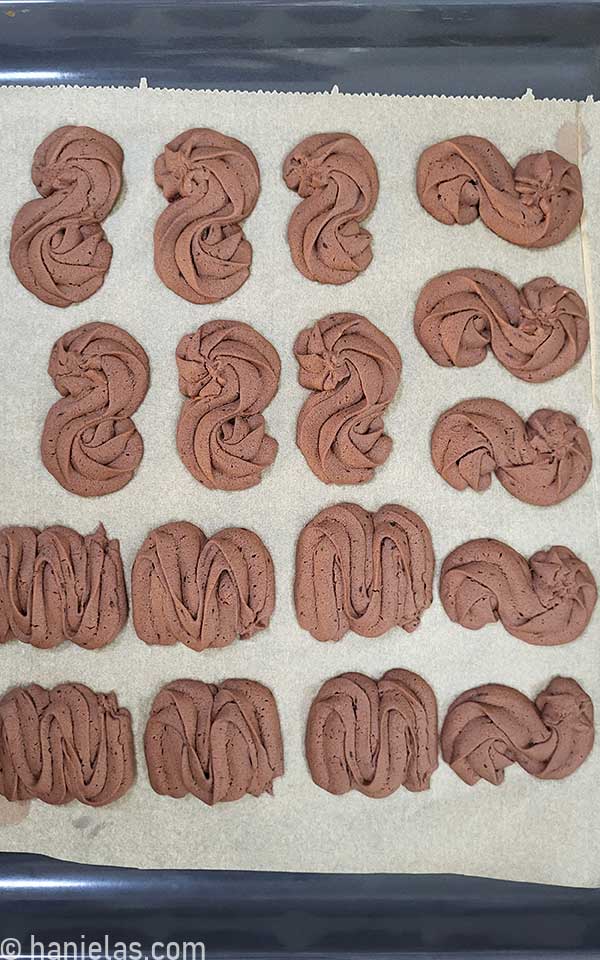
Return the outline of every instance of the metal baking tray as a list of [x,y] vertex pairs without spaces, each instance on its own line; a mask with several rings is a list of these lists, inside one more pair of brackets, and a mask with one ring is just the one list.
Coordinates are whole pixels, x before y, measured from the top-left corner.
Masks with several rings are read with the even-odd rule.
[[[488,2],[405,2],[401,0],[25,0],[21,4],[0,0],[0,84],[137,85],[143,76],[151,86],[281,90],[341,90],[391,93],[518,96],[530,87],[538,97],[600,97],[600,3],[540,0]],[[56,944],[69,941],[78,948],[76,959],[195,960],[183,943],[204,943],[206,959],[248,960],[422,957],[518,957],[537,958],[600,957],[600,890],[583,890],[451,876],[316,875],[201,871],[144,871],[75,865],[37,856],[0,854],[0,956],[56,960]],[[156,944],[170,944],[171,955],[156,956]]]

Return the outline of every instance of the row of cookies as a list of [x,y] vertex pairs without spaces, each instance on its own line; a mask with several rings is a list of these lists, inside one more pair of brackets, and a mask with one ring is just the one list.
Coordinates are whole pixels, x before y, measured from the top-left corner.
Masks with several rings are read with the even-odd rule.
[[[253,251],[241,226],[255,208],[260,192],[260,171],[252,150],[240,141],[212,129],[195,127],[176,136],[156,159],[153,176],[169,204],[157,220],[154,233],[155,270],[168,288],[196,305],[219,302],[237,291],[249,277]],[[50,305],[64,308],[87,299],[101,287],[113,252],[101,225],[117,202],[122,186],[123,150],[111,136],[86,126],[71,125],[54,130],[40,143],[32,160],[32,179],[41,197],[26,202],[14,219],[9,256],[17,277],[30,292]],[[417,161],[416,188],[421,205],[442,224],[467,224],[480,217],[489,228],[508,241],[526,247],[546,247],[561,242],[577,226],[584,206],[579,168],[551,150],[521,158],[514,170],[497,147],[480,137],[462,136],[428,147]],[[291,150],[283,164],[284,183],[302,199],[288,221],[288,240],[293,261],[307,280],[338,285],[351,281],[371,264],[373,236],[361,225],[372,213],[379,195],[379,179],[374,158],[357,138],[347,133],[321,133],[307,137]]]
[[[420,516],[402,506],[388,503],[373,514],[350,502],[324,508],[304,528],[297,539],[294,596],[298,624],[320,642],[336,642],[350,631],[365,637],[380,637],[397,626],[410,633],[417,628],[433,597],[434,557],[430,532]],[[270,552],[256,532],[237,527],[223,529],[208,536],[191,522],[172,522],[153,529],[142,543],[133,564],[131,582],[133,621],[138,636],[149,645],[182,644],[196,651],[225,646],[239,638],[246,639],[269,626],[276,599],[275,575]],[[60,525],[40,531],[26,525],[0,528],[0,643],[16,639],[40,649],[54,648],[67,639],[85,649],[100,649],[113,641],[127,623],[129,606],[119,542],[108,538],[102,526],[86,536]],[[499,620],[510,634],[532,645],[568,644],[584,633],[597,599],[597,586],[589,567],[567,547],[556,545],[526,558],[506,544],[492,538],[468,541],[451,552],[441,565],[439,596],[450,619],[471,630]]]
[[[503,780],[505,767],[515,763],[540,780],[563,779],[575,771],[589,755],[595,738],[592,701],[574,679],[555,677],[533,702],[512,687],[491,683],[464,692],[450,706],[438,735],[437,700],[430,686],[418,675],[404,669],[392,669],[378,680],[354,672],[325,681],[313,702],[307,720],[305,744],[307,762],[315,784],[337,796],[354,789],[371,798],[386,798],[402,786],[411,791],[427,790],[438,763],[439,742],[444,759],[465,783],[472,786],[482,779],[498,786]],[[275,697],[267,687],[251,679],[227,679],[217,684],[194,679],[179,679],[166,684],[154,698],[145,729],[144,748],[149,779],[154,792],[179,799],[189,794],[209,805],[272,792],[274,780],[284,774],[283,742]],[[135,755],[130,712],[119,704],[115,694],[97,693],[81,683],[64,683],[48,690],[36,684],[12,688],[0,700],[0,794],[10,801],[37,799],[50,804],[64,804],[74,800],[93,806],[103,806],[119,799],[131,788],[135,777]]]

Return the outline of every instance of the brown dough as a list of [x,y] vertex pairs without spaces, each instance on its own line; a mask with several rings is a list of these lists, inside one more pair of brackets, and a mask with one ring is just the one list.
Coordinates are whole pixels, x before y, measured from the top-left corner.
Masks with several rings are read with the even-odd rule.
[[488,684],[466,691],[453,702],[448,711],[441,732],[442,757],[466,784],[474,785],[482,778],[495,786],[504,781],[504,769],[513,763],[519,764],[526,772],[539,779],[563,779],[575,771],[589,755],[594,741],[594,710],[590,698],[573,678],[555,677],[534,702],[513,688],[498,684]]
[[117,491],[130,482],[142,458],[144,443],[131,418],[144,399],[149,385],[149,363],[146,353],[135,339],[121,328],[109,323],[90,323],[64,334],[55,344],[51,353],[48,372],[62,398],[51,407],[46,418],[41,443],[41,455],[45,467],[66,490],[84,497],[100,496]]
[[191,794],[210,806],[222,801],[235,801],[247,794],[257,797],[266,792],[272,794],[274,780],[284,773],[283,747],[276,703],[270,690],[254,680],[228,679],[217,685],[191,679],[180,679],[163,686],[154,700],[145,733],[145,751],[149,778],[153,789],[159,794],[179,798]]
[[422,206],[439,221],[447,225],[472,223],[479,216],[485,225],[499,236],[514,244],[530,248],[548,247],[563,241],[578,225],[583,207],[581,176],[578,167],[553,151],[527,155],[520,160],[514,170],[494,144],[485,139],[472,136],[460,136],[433,145],[422,153],[417,166],[417,193]]
[[277,352],[269,342],[249,325],[238,321],[214,320],[201,325],[196,332],[184,336],[179,343],[176,356],[179,375],[179,389],[186,399],[181,409],[177,429],[177,447],[183,463],[199,482],[211,489],[236,490],[246,489],[259,483],[264,469],[273,463],[278,449],[277,441],[266,434],[265,420],[262,414],[277,392],[280,374],[280,361]]
[[536,410],[526,422],[509,406],[499,401],[487,398],[477,398],[459,403],[442,414],[435,425],[431,440],[431,455],[436,470],[454,488],[461,491],[469,487],[476,491],[488,490],[493,472],[509,492],[523,502],[543,506],[554,505],[567,498],[582,486],[591,471],[592,455],[587,435],[572,416],[560,411],[545,409]]
[[14,526],[0,529],[0,644],[13,638],[41,649],[53,648],[67,639],[86,649],[98,649],[112,642],[127,622],[128,606],[119,542],[107,539],[104,527],[100,524],[95,533],[84,536],[64,526],[51,526],[40,532],[36,528]]
[[350,313],[339,313],[323,317],[312,326],[301,331],[295,342],[294,352],[299,365],[299,381],[304,387],[313,391],[302,407],[297,424],[297,443],[314,474],[325,483],[348,484],[362,483],[371,479],[377,466],[385,462],[391,450],[392,440],[384,431],[383,417],[398,388],[402,364],[399,352],[387,336],[363,316]]
[[152,531],[137,553],[132,572],[132,600],[134,624],[138,636],[148,644],[172,644],[180,642],[197,651],[228,645],[238,637],[246,639],[268,626],[275,603],[275,582],[271,556],[260,538],[252,532],[241,528],[225,528],[207,539],[201,529],[191,523],[179,522],[164,525]]
[[169,204],[157,221],[154,234],[155,269],[164,284],[181,297],[196,304],[216,303],[235,293],[249,277],[253,249],[244,236],[241,225],[254,209],[260,192],[260,177],[258,165],[251,150],[241,142],[210,129],[195,128],[182,133],[168,144],[155,162],[155,179]]
[[528,643],[540,645],[556,645],[568,643],[579,637],[589,623],[597,598],[596,584],[589,567],[565,546],[553,546],[548,550],[536,552],[528,561],[505,543],[492,539],[478,539],[464,543],[449,554],[444,561],[440,578],[440,599],[450,619],[473,631],[498,620],[510,634]]
[[372,156],[358,139],[346,133],[325,133],[307,137],[294,148],[284,161],[283,176],[287,186],[301,197],[302,201],[293,212],[288,225],[288,240],[293,261],[300,272],[309,279],[325,284],[343,284],[352,280],[368,267],[372,259],[371,234],[360,225],[372,212],[376,204],[379,190],[377,170]]
[[32,293],[45,303],[64,308],[87,299],[101,287],[111,262],[112,246],[106,238],[101,224],[111,211],[121,190],[123,154],[119,145],[110,136],[86,126],[65,126],[56,130],[41,143],[34,154],[31,179],[42,197],[25,204],[17,214],[13,224],[10,251],[11,264],[20,282]]
[[300,535],[297,545],[294,593],[298,623],[320,641],[338,641],[349,630],[366,637],[377,637],[397,626],[410,633],[418,626],[422,612],[431,605],[434,558],[430,532],[420,517],[403,507],[393,504],[384,505],[375,513],[370,513],[356,504],[343,503],[324,509],[309,522]]
[[81,683],[65,683],[48,690],[35,684],[9,690],[0,700],[0,793],[10,801],[38,799],[50,804],[63,804],[76,800],[91,806],[102,806],[117,800],[127,792],[133,783],[135,768],[131,716],[128,710],[119,706],[115,694],[97,693]]
[[478,269],[460,269],[434,277],[422,290],[415,309],[414,328],[418,339],[431,358],[441,366],[467,367],[476,365],[484,360],[490,347],[501,364],[515,376],[528,382],[543,382],[559,376],[572,367],[584,354],[589,338],[589,324],[585,304],[574,290],[557,283],[550,277],[541,277],[526,283],[520,291],[506,277],[488,270]]
[[403,669],[389,670],[378,682],[360,673],[346,673],[324,682],[311,706],[307,725],[305,746],[307,759],[313,781],[324,790],[336,795],[342,795],[354,789],[371,798],[387,797],[403,785],[410,791],[429,790],[431,776],[438,766],[437,704],[434,693],[426,682],[418,675]]

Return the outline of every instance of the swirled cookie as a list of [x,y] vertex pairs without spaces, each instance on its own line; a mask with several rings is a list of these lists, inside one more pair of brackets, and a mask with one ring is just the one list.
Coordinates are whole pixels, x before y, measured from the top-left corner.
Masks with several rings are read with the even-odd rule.
[[121,489],[131,480],[142,458],[144,443],[131,418],[144,399],[149,385],[149,363],[146,353],[136,340],[121,328],[110,323],[90,323],[68,332],[59,338],[52,349],[48,371],[61,397],[49,410],[42,433],[41,454],[45,467],[65,489],[80,496],[88,497],[105,495]]
[[338,641],[349,629],[364,637],[377,637],[397,626],[410,633],[418,626],[422,612],[431,605],[434,556],[429,530],[419,516],[401,506],[389,503],[372,514],[355,504],[341,503],[321,511],[304,528],[297,542],[294,593],[298,623],[320,641]]
[[275,602],[275,581],[271,556],[261,539],[251,531],[239,528],[224,529],[207,539],[201,529],[191,523],[177,522],[158,527],[149,534],[137,554],[132,571],[132,600],[134,624],[138,636],[148,644],[172,644],[180,642],[197,651],[228,645],[238,637],[246,639],[268,626]]
[[343,284],[352,280],[367,268],[372,259],[371,234],[360,225],[372,212],[377,201],[379,189],[377,169],[370,153],[356,137],[342,133],[326,133],[306,137],[287,155],[283,167],[283,176],[287,186],[303,199],[293,213],[288,224],[288,241],[293,261],[299,271],[307,278],[324,284]]
[[134,751],[130,712],[118,704],[115,694],[97,693],[81,683],[65,683],[48,690],[34,684],[9,690],[0,700],[0,794],[10,801],[37,799],[49,804],[64,804],[76,800],[95,807],[113,802],[125,794],[132,785],[135,773]]
[[384,433],[383,416],[399,385],[402,364],[399,352],[387,336],[363,316],[350,313],[339,313],[323,317],[312,326],[301,331],[295,342],[294,352],[299,365],[299,381],[304,387],[313,391],[302,407],[297,424],[297,444],[314,474],[325,483],[354,484],[370,480],[377,466],[385,462],[391,450],[393,440]]
[[266,339],[249,325],[238,321],[216,320],[201,325],[195,333],[184,336],[179,343],[176,354],[180,391],[186,399],[182,405],[177,428],[177,447],[183,463],[199,482],[211,489],[234,490],[246,489],[259,483],[264,469],[273,463],[278,449],[277,441],[267,435],[262,411],[268,406],[278,389],[280,373],[280,361],[276,350]]
[[239,141],[213,130],[196,128],[184,132],[171,141],[157,159],[155,165],[155,179],[169,204],[157,221],[154,234],[154,255],[156,272],[165,285],[181,297],[196,304],[216,303],[235,293],[249,277],[253,249],[245,238],[241,225],[254,209],[260,192],[260,177],[258,165],[252,151]]
[[217,685],[191,679],[179,679],[164,686],[154,700],[145,731],[145,753],[150,782],[156,793],[178,798],[191,794],[210,806],[220,802],[237,800],[247,794],[257,797],[266,792],[272,794],[274,780],[282,775],[284,770],[282,737],[276,703],[271,690],[256,681],[243,679],[226,679]]
[[121,190],[123,155],[121,148],[110,136],[86,126],[63,126],[47,136],[34,153],[31,178],[42,198],[25,203],[14,219],[9,257],[14,270],[23,286],[45,303],[64,308],[87,299],[101,287],[111,262],[112,246],[106,238],[101,224],[111,211]]
[[324,682],[311,706],[307,723],[305,746],[307,759],[313,781],[320,787],[335,795],[342,795],[354,789],[371,798],[385,798],[402,786],[412,792],[429,789],[431,776],[438,766],[437,704],[434,693],[426,682],[418,675],[403,669],[392,669],[377,681],[359,673],[346,673]]
[[557,645],[572,642],[584,631],[591,617],[597,598],[597,587],[589,567],[565,546],[553,546],[547,550],[537,552],[528,560],[505,543],[492,539],[478,539],[464,543],[447,556],[442,567],[439,590],[442,603],[450,619],[469,629],[475,630],[499,620],[510,634],[528,643],[539,645]]
[[587,435],[572,416],[560,411],[541,409],[534,412],[526,422],[508,405],[494,399],[478,398],[459,403],[442,414],[435,425],[431,440],[431,455],[436,471],[454,488],[461,491],[469,487],[476,491],[488,490],[493,472],[503,486],[516,498],[530,504],[545,506],[557,504],[579,490],[591,471],[592,455]]
[[530,248],[549,247],[564,240],[578,225],[583,207],[581,176],[578,167],[553,151],[527,155],[519,161],[514,170],[497,147],[486,139],[472,136],[460,136],[435,144],[422,152],[417,167],[417,193],[422,206],[439,221],[448,225],[472,223],[479,216],[485,225],[500,237],[514,244]]
[[127,598],[119,542],[107,539],[104,527],[100,524],[94,533],[83,536],[71,529],[61,526],[53,526],[41,531],[31,527],[15,526],[0,529],[0,644],[15,639],[42,649],[52,648],[67,639],[86,649],[97,649],[112,642],[126,624],[128,611]]
[[537,779],[562,779],[573,773],[589,755],[594,741],[594,711],[591,699],[573,678],[555,677],[533,702],[514,688],[498,684],[488,684],[466,691],[451,704],[441,731],[442,757],[465,783],[473,786],[482,778],[495,786],[504,781],[504,769],[515,762]]
[[559,376],[572,367],[583,355],[589,341],[589,324],[585,304],[575,291],[558,283],[548,277],[537,278],[527,283],[519,290],[505,277],[492,271],[480,269],[459,269],[435,277],[426,284],[418,299],[414,316],[414,329],[419,341],[433,360],[441,366],[471,367],[482,362],[490,348],[500,363],[516,377],[531,382],[543,382]]

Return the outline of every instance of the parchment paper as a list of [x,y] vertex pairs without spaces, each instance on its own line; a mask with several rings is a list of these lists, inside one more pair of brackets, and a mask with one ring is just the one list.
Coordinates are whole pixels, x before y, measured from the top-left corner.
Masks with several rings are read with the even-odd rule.
[[[311,701],[324,679],[352,669],[376,676],[399,665],[421,673],[435,689],[442,718],[452,698],[471,686],[492,681],[511,684],[533,697],[556,674],[574,676],[600,706],[598,614],[582,638],[564,647],[544,649],[521,643],[496,626],[472,633],[450,623],[437,597],[414,635],[395,630],[373,641],[350,634],[337,644],[319,644],[297,626],[292,604],[294,541],[303,525],[325,505],[351,498],[371,510],[390,500],[418,511],[432,530],[438,569],[447,552],[465,540],[484,535],[503,539],[527,556],[544,546],[562,542],[584,557],[600,580],[600,560],[594,480],[557,508],[537,508],[519,503],[496,482],[486,494],[456,493],[433,471],[428,438],[438,413],[461,398],[486,394],[504,400],[525,416],[544,405],[571,411],[591,433],[594,429],[591,350],[573,371],[545,385],[529,385],[514,378],[492,358],[470,370],[437,368],[413,337],[412,314],[417,293],[430,276],[463,265],[499,270],[518,283],[549,273],[588,298],[600,247],[599,118],[597,105],[557,101],[380,97],[376,96],[175,92],[148,89],[0,89],[0,165],[4,172],[0,197],[1,289],[0,524],[65,524],[87,533],[101,521],[120,542],[127,575],[145,533],[160,523],[186,518],[210,533],[229,525],[246,525],[261,534],[274,557],[278,594],[272,625],[253,640],[198,654],[182,647],[148,648],[129,626],[114,644],[96,653],[67,644],[45,653],[14,642],[0,649],[0,686],[80,680],[99,690],[113,690],[133,714],[138,764],[136,785],[123,800],[98,811],[81,806],[3,805],[0,847],[87,862],[138,866],[370,872],[452,872],[573,885],[600,884],[600,744],[576,774],[561,782],[539,782],[513,766],[503,787],[468,787],[442,762],[427,793],[400,791],[378,802],[355,793],[335,798],[312,784],[303,752],[304,723]],[[51,130],[64,123],[91,124],[115,137],[125,151],[125,187],[118,207],[104,224],[115,254],[104,288],[86,303],[63,312],[40,303],[19,285],[7,261],[11,221],[17,209],[35,194],[29,177],[34,148]],[[152,178],[153,161],[168,140],[189,127],[208,125],[239,138],[254,150],[262,173],[261,200],[244,228],[255,252],[251,278],[233,298],[212,308],[190,305],[165,288],[152,270],[152,229],[165,203]],[[239,676],[258,679],[273,688],[282,718],[286,773],[275,785],[275,795],[209,808],[192,798],[158,798],[147,783],[142,732],[152,700],[162,683],[181,676],[214,680]],[[39,442],[46,411],[58,396],[45,370],[52,344],[61,333],[92,319],[118,323],[138,338],[151,357],[150,394],[134,418],[146,442],[144,459],[136,478],[121,492],[93,501],[65,492],[40,464]],[[208,492],[187,473],[176,452],[174,431],[181,403],[173,354],[181,335],[216,317],[246,320],[271,340],[282,356],[282,383],[266,415],[270,432],[281,444],[276,462],[257,489],[239,493]],[[394,453],[367,486],[328,488],[312,475],[294,443],[296,415],[307,394],[297,383],[292,347],[297,331],[329,311],[363,312],[398,344],[404,363],[401,389],[386,418]],[[480,223],[453,230],[436,222],[419,207],[414,188],[415,164],[423,147],[461,132],[490,137],[513,163],[525,153],[552,147],[583,163],[587,208],[586,249],[579,230],[558,247],[540,251],[519,250],[495,236]],[[297,199],[281,181],[281,160],[307,134],[338,129],[360,137],[376,159],[381,181],[379,202],[368,226],[374,235],[374,262],[361,277],[343,288],[309,283],[293,268],[284,233]]]

